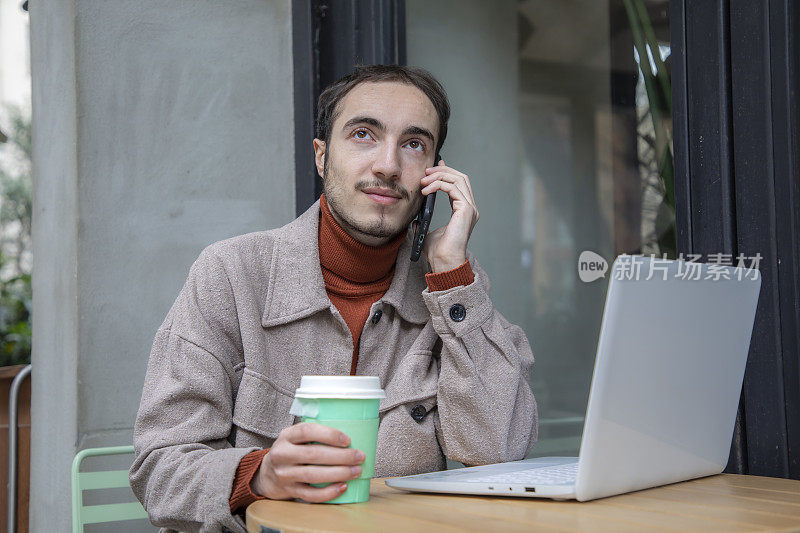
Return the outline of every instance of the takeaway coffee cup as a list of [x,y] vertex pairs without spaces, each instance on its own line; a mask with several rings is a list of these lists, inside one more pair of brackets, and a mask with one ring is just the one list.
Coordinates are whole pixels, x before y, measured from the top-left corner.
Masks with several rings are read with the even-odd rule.
[[[290,410],[291,414],[301,417],[301,421],[316,423],[335,428],[348,435],[351,439],[350,448],[358,449],[364,452],[366,456],[360,477],[346,482],[348,487],[343,494],[325,503],[353,503],[369,501],[370,481],[374,473],[379,417],[378,418],[380,398],[385,398],[385,393],[380,387],[379,378],[375,376],[303,376]],[[312,484],[322,488],[329,483]]]

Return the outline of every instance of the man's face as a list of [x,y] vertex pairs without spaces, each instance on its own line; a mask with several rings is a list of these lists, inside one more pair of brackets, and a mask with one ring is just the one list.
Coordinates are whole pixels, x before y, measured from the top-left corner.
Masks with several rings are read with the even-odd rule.
[[395,82],[365,82],[354,87],[339,103],[339,114],[333,125],[329,146],[318,139],[314,140],[317,168],[323,178],[324,193],[333,216],[346,232],[360,242],[373,246],[384,244],[406,230],[420,209],[423,199],[419,180],[425,176],[425,168],[432,166],[438,125],[438,116],[428,97],[413,85]]

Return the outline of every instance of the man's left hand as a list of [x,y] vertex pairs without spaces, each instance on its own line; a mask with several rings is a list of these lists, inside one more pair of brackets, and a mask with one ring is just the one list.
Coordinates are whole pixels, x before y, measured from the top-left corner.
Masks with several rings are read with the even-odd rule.
[[445,192],[449,197],[452,213],[448,224],[433,231],[429,231],[422,250],[434,273],[455,269],[466,261],[467,242],[479,217],[468,176],[446,165],[441,159],[438,166],[426,168],[426,175],[421,181],[423,195],[434,193],[438,190]]

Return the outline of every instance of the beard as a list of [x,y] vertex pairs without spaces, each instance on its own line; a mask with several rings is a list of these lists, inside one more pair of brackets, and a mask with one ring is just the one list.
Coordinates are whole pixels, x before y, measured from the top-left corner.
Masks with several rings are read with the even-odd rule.
[[[330,158],[326,157],[324,165],[325,177],[323,181],[323,189],[329,209],[339,217],[344,230],[368,236],[390,240],[408,229],[421,207],[424,196],[418,191],[412,195],[404,188],[381,181],[360,180],[354,186],[353,190],[347,190],[335,165],[329,165]],[[399,221],[384,210],[379,211],[377,220],[372,217],[367,221],[361,221],[357,219],[358,214],[357,209],[351,202],[352,198],[361,191],[371,187],[389,188],[401,195],[401,200],[412,198],[411,204],[413,207],[406,216]]]

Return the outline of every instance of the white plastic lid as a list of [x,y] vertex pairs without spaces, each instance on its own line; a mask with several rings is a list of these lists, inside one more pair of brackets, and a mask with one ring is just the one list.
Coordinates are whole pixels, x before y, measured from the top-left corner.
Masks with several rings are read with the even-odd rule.
[[295,398],[342,398],[363,399],[386,398],[385,392],[380,387],[379,377],[375,376],[319,376],[308,375],[302,376],[300,386],[295,393]]

